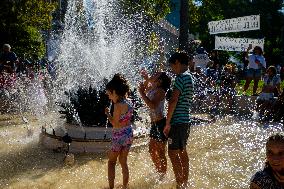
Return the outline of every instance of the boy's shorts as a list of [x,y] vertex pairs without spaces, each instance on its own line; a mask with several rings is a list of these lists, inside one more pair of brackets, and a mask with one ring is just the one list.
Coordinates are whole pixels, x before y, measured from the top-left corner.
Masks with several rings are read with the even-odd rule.
[[181,150],[185,149],[187,142],[188,136],[189,138],[190,128],[191,123],[182,123],[180,124],[172,125],[169,133],[168,140],[168,149],[171,150]]

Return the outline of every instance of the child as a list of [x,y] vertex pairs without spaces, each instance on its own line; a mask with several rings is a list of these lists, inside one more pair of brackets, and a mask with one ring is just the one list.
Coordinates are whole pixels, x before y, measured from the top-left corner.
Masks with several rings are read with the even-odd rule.
[[266,161],[264,169],[262,171],[258,171],[252,178],[250,184],[250,188],[253,189],[269,189],[267,188],[279,189],[284,188],[284,138],[283,134],[278,133],[269,137],[266,143]]
[[281,82],[280,78],[277,74],[276,68],[274,66],[270,66],[267,70],[267,74],[263,77],[264,84],[261,92],[256,101],[256,112],[258,112],[262,117],[265,113],[270,111],[272,106],[273,106],[274,100],[274,93],[276,90],[278,94],[280,91],[280,82]]
[[[169,89],[171,84],[171,80],[165,72],[159,72],[155,74],[149,78],[145,71],[143,75],[145,82],[140,85],[139,90],[141,96],[144,101],[150,109],[151,126],[150,135],[149,152],[156,169],[161,179],[165,176],[167,168],[167,160],[165,154],[166,141],[167,139],[163,132],[166,121],[164,110],[165,99],[167,90]],[[145,89],[148,88],[148,91]],[[150,86],[147,85],[150,84]]]
[[127,101],[126,97],[129,90],[129,86],[124,78],[120,75],[116,74],[110,82],[106,86],[106,91],[109,98],[113,102],[114,106],[113,117],[110,113],[109,109],[106,107],[106,114],[110,123],[111,123],[113,127],[112,136],[112,141],[111,148],[108,155],[109,160],[108,161],[108,174],[109,188],[112,189],[114,188],[115,171],[115,166],[118,157],[122,168],[123,180],[123,188],[127,188],[129,179],[129,172],[127,162],[127,158],[133,139],[133,133],[131,124],[131,120],[133,113],[133,109],[129,102]]
[[190,130],[190,121],[191,123],[190,108],[192,103],[193,93],[193,83],[191,74],[188,72],[188,68],[189,58],[186,53],[181,52],[177,52],[172,55],[169,60],[170,66],[172,71],[177,75],[175,79],[174,86],[171,98],[169,102],[165,128],[164,129],[164,133],[168,138],[168,153],[171,161],[177,184],[177,188],[186,188],[188,183],[189,166],[189,162],[188,155],[186,151],[186,145]]

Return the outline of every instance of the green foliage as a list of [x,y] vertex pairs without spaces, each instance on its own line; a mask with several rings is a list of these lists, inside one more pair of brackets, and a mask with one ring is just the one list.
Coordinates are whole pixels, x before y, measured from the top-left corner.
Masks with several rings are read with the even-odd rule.
[[44,41],[40,31],[49,29],[51,26],[51,13],[56,8],[55,4],[42,0],[17,0],[13,1],[9,0],[0,0],[0,21],[1,19],[0,28],[0,45],[7,43],[11,44],[13,50],[18,56],[23,57],[28,57],[37,60],[43,57],[45,50]]
[[[81,87],[77,90],[70,91],[64,93],[68,97],[68,101],[59,103],[59,106],[63,109],[58,112],[64,115],[62,118],[65,118],[67,123],[79,124],[78,123],[79,120],[83,126],[105,126],[107,122],[107,117],[105,114],[105,108],[110,106],[110,101],[105,91],[104,86],[98,89],[91,86],[89,88],[85,88]],[[135,89],[130,92],[128,98],[130,99],[133,105],[134,109],[132,121],[140,120],[141,119],[136,111],[143,106],[140,98],[139,98]]]
[[156,33],[154,32],[152,32],[149,37],[149,41],[148,52],[150,54],[152,54],[158,50],[159,46],[159,39]]
[[145,17],[153,22],[156,22],[165,17],[170,11],[170,5],[169,7],[170,0],[122,0],[122,6],[127,14],[133,14],[140,13],[144,13]]
[[37,60],[45,54],[45,45],[44,45],[42,36],[38,30],[34,27],[28,26],[14,26],[13,28],[12,26],[11,34],[14,38],[16,42],[13,49],[17,54],[26,56],[24,57],[31,60]]
[[[242,94],[245,83],[245,80],[240,80],[236,87],[237,94],[240,94],[238,95]],[[254,81],[252,81],[247,91],[246,91],[248,95],[252,95],[253,93],[253,87]],[[261,79],[258,84],[258,88],[257,92],[258,94],[261,93],[262,88],[263,88],[264,83]],[[282,92],[284,88],[284,81],[283,80],[280,84],[280,88]]]
[[105,108],[110,105],[110,101],[104,90],[98,90],[90,86],[89,88],[80,88],[76,91],[65,92],[69,99],[69,102],[64,102],[59,105],[64,109],[60,113],[64,115],[63,118],[65,118],[68,123],[78,123],[79,119],[84,126],[105,126],[107,121],[107,117],[105,114]]
[[124,14],[130,17],[131,17],[138,14],[141,18],[141,24],[143,27],[143,34],[146,36],[144,46],[141,47],[142,51],[150,54],[154,52],[157,48],[159,39],[157,38],[157,34],[154,33],[154,29],[153,28],[156,23],[157,23],[167,15],[171,11],[170,4],[170,0],[121,0],[120,2],[120,6],[121,6]]
[[19,21],[21,21],[23,25],[32,26],[42,30],[49,29],[51,26],[51,21],[52,17],[51,16],[51,12],[55,9],[55,5],[47,2],[43,0],[19,0],[21,1],[16,1],[15,5],[14,5],[18,15],[17,17]]

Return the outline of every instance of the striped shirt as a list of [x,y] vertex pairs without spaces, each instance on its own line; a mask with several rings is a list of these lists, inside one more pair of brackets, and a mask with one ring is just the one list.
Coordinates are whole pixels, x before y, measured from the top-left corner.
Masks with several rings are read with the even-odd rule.
[[187,71],[188,72],[185,72],[176,76],[174,84],[174,89],[176,89],[180,91],[180,93],[177,104],[174,111],[171,121],[171,125],[173,125],[183,123],[190,123],[191,118],[190,111],[192,102],[193,94],[193,89],[194,85],[191,74]]

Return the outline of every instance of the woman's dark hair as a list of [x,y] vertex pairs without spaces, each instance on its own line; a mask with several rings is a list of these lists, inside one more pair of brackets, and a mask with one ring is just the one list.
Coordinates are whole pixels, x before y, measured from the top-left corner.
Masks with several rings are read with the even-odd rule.
[[175,64],[176,60],[178,60],[181,64],[186,65],[190,64],[189,63],[189,55],[188,57],[187,53],[183,52],[177,52],[175,53],[170,57],[169,62],[171,64]]
[[108,82],[106,86],[106,90],[109,90],[111,92],[115,91],[117,95],[121,98],[124,98],[127,94],[128,93],[130,88],[126,79],[120,74],[115,74],[111,81]]
[[267,73],[268,71],[268,70],[272,70],[274,77],[277,73],[277,71],[275,66],[269,66],[267,69]]
[[171,83],[171,78],[164,72],[162,72],[158,78],[161,82],[161,86],[160,86],[166,93],[170,87]]
[[261,47],[259,46],[255,46],[253,50],[253,54],[255,54],[255,51],[258,50],[259,50],[261,55],[263,54],[263,51]]

